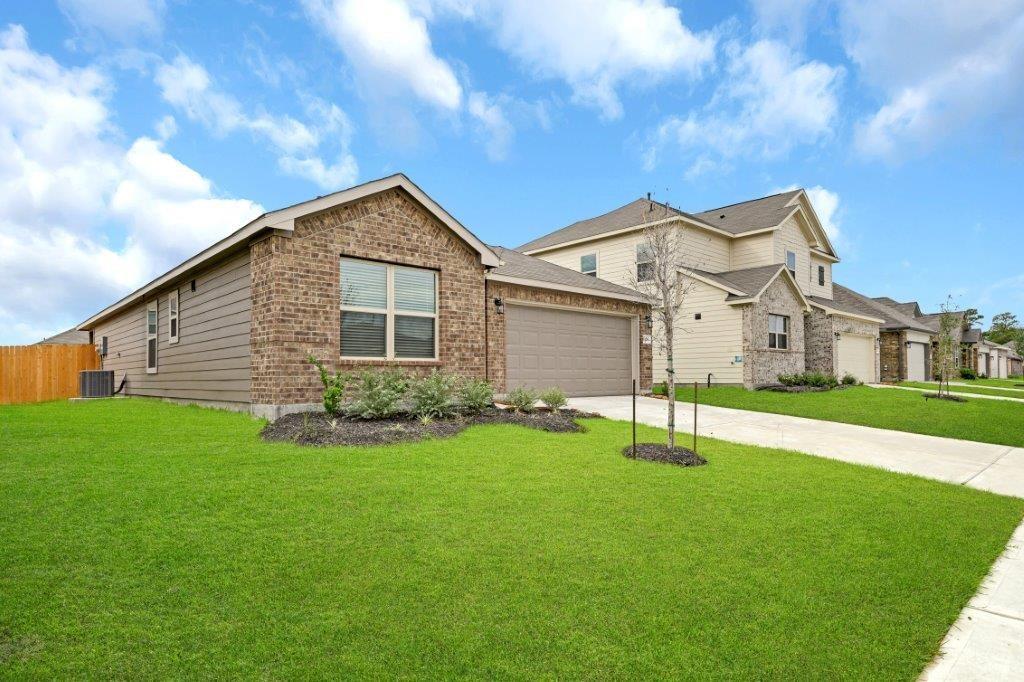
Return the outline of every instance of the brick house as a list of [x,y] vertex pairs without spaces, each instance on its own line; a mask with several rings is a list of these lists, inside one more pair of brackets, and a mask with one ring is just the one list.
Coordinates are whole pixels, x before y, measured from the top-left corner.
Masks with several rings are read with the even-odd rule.
[[[812,370],[841,376],[849,372],[864,382],[877,382],[879,326],[883,321],[833,282],[832,269],[839,259],[804,190],[794,190],[692,214],[643,197],[601,215],[574,223],[517,247],[523,252],[576,271],[626,286],[642,281],[646,261],[644,228],[652,223],[676,230],[684,251],[682,276],[689,282],[689,292],[681,312],[673,352],[678,380],[753,387],[776,383],[780,374]],[[666,359],[658,352],[654,359],[655,380],[662,378]]]
[[491,381],[499,394],[518,386],[540,388],[557,385],[571,395],[626,394],[636,380],[640,390],[650,389],[652,358],[649,336],[649,308],[633,290],[509,250],[487,246],[405,176],[398,174],[262,215],[239,230],[83,322],[77,329],[88,332],[103,354],[103,367],[127,378],[125,393],[244,409],[271,419],[288,412],[317,408],[322,387],[306,358],[312,353],[334,371],[386,366],[421,374],[436,369]]

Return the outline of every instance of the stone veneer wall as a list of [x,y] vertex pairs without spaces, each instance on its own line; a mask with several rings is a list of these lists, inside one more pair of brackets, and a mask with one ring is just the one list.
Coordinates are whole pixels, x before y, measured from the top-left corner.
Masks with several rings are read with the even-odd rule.
[[907,378],[907,349],[905,343],[907,339],[905,330],[887,331],[880,333],[880,349],[879,353],[880,371],[880,380],[884,382],[897,382]]
[[640,390],[646,392],[651,391],[653,358],[652,345],[641,342],[643,335],[651,333],[649,326],[645,324],[644,317],[650,312],[647,305],[616,299],[609,299],[493,281],[487,281],[487,329],[488,333],[487,376],[498,393],[505,391],[506,353],[505,316],[497,314],[492,299],[500,298],[507,302],[518,300],[584,309],[620,312],[640,316],[639,362],[640,380]]
[[[760,301],[743,307],[744,386],[748,389],[777,382],[779,374],[804,372],[805,368],[805,339],[804,308],[788,281],[779,276],[762,295]],[[790,319],[789,350],[768,349],[768,314],[787,315]]]
[[[274,235],[252,245],[253,329],[251,339],[252,363],[251,401],[255,405],[311,405],[320,403],[323,391],[317,376],[306,360],[310,353],[322,360],[329,369],[347,371],[370,365],[399,366],[420,374],[435,367],[470,377],[484,377],[485,279],[478,253],[462,241],[403,191],[395,189],[298,220],[291,236]],[[340,358],[340,280],[339,259],[342,255],[439,270],[439,359],[435,361],[375,361],[343,362]]]

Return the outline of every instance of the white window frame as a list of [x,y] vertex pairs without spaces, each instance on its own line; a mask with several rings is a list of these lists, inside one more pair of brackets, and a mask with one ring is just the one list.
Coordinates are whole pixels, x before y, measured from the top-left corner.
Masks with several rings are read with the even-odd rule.
[[[366,262],[384,266],[386,270],[386,308],[377,308],[340,304],[340,312],[356,312],[385,315],[385,356],[348,356],[341,354],[340,359],[354,362],[377,361],[416,362],[430,362],[439,360],[439,340],[440,336],[439,319],[439,279],[437,271],[427,268],[394,264],[371,260],[342,256],[339,262],[339,272],[345,261]],[[395,309],[394,272],[400,268],[432,273],[434,280],[434,312],[430,313]],[[434,343],[433,356],[429,358],[396,357],[394,348],[395,326],[395,316],[432,318],[434,322]]]
[[650,248],[649,244],[645,242],[641,242],[636,245],[635,263],[636,265],[636,274],[637,282],[646,282],[653,281],[653,277],[646,279],[642,279],[640,276],[640,265],[645,264],[653,264],[653,254],[648,254],[648,260],[641,260],[641,249],[644,247]]
[[[147,303],[146,313],[144,321],[145,327],[145,336],[146,340],[144,353],[146,372],[148,374],[154,374],[158,372],[158,329],[159,325],[158,306],[158,298]],[[149,352],[151,339],[155,342],[153,345],[153,361],[151,367]],[[151,311],[154,316],[154,323],[151,330],[149,319]]]
[[167,322],[168,344],[177,344],[180,336],[180,302],[179,291],[175,288],[168,296],[168,313]]
[[[592,253],[587,253],[580,256],[580,273],[597,278],[598,275],[599,261],[599,256],[597,252]],[[594,269],[591,271],[583,269],[583,259],[591,256],[594,258]]]
[[[797,259],[797,255],[795,251],[786,250],[786,268],[790,271],[794,278],[796,277]],[[790,257],[792,257],[793,266],[790,266]]]
[[[770,313],[768,317],[768,348],[775,350],[789,350],[788,338],[790,334],[790,320],[789,316],[773,314]],[[771,331],[772,327],[772,318],[777,318],[782,320],[783,324],[783,332],[775,332]],[[772,345],[773,337],[774,336],[775,346]],[[781,338],[782,344],[778,343]]]

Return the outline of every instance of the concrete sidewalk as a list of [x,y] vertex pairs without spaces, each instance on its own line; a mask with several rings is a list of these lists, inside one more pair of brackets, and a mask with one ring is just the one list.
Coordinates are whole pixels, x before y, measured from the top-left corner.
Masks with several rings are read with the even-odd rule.
[[[1024,498],[1024,449],[886,430],[840,423],[700,405],[698,435],[756,445],[789,449],[859,464],[864,464]],[[940,655],[921,674],[921,680],[1024,680],[1024,524],[1020,525],[978,592],[943,639]],[[569,406],[615,419],[631,419],[630,397],[571,398]],[[668,401],[645,397],[637,397],[637,421],[664,429]],[[693,405],[679,402],[676,408],[677,429],[692,434]]]
[[[949,394],[967,399],[976,399],[974,398],[993,400],[1008,401],[1021,403],[1024,402],[1024,397],[1017,397],[1001,396],[985,394],[960,392],[954,388],[961,384],[950,384],[954,389]],[[938,389],[927,389],[915,387],[888,385],[890,384],[866,384],[871,388],[909,391],[923,393],[935,393]],[[1020,396],[1024,396],[1023,391]],[[998,389],[1001,390],[1010,390],[1008,389]]]
[[[860,464],[864,464],[1024,498],[1024,449],[789,416],[701,405],[699,409],[699,435],[755,445],[788,449]],[[629,396],[572,398],[569,405],[577,409],[598,413],[613,419],[630,419],[631,409]],[[665,428],[667,401],[648,397],[637,397],[637,421],[653,426]],[[679,431],[692,432],[693,408],[691,403],[676,402],[676,423]]]

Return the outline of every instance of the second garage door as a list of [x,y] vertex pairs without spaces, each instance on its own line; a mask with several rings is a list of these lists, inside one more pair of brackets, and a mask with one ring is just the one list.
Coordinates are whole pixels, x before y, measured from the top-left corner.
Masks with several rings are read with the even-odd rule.
[[840,378],[848,373],[865,383],[875,383],[875,341],[874,337],[842,333],[839,340],[838,363],[838,374]]
[[921,343],[911,342],[908,347],[907,354],[907,378],[911,381],[926,381],[926,356],[927,346]]
[[507,363],[507,386],[509,390],[519,387],[539,389],[557,386],[570,395],[615,395],[631,393],[633,376],[632,345],[633,318],[568,310],[509,304],[506,309]]

